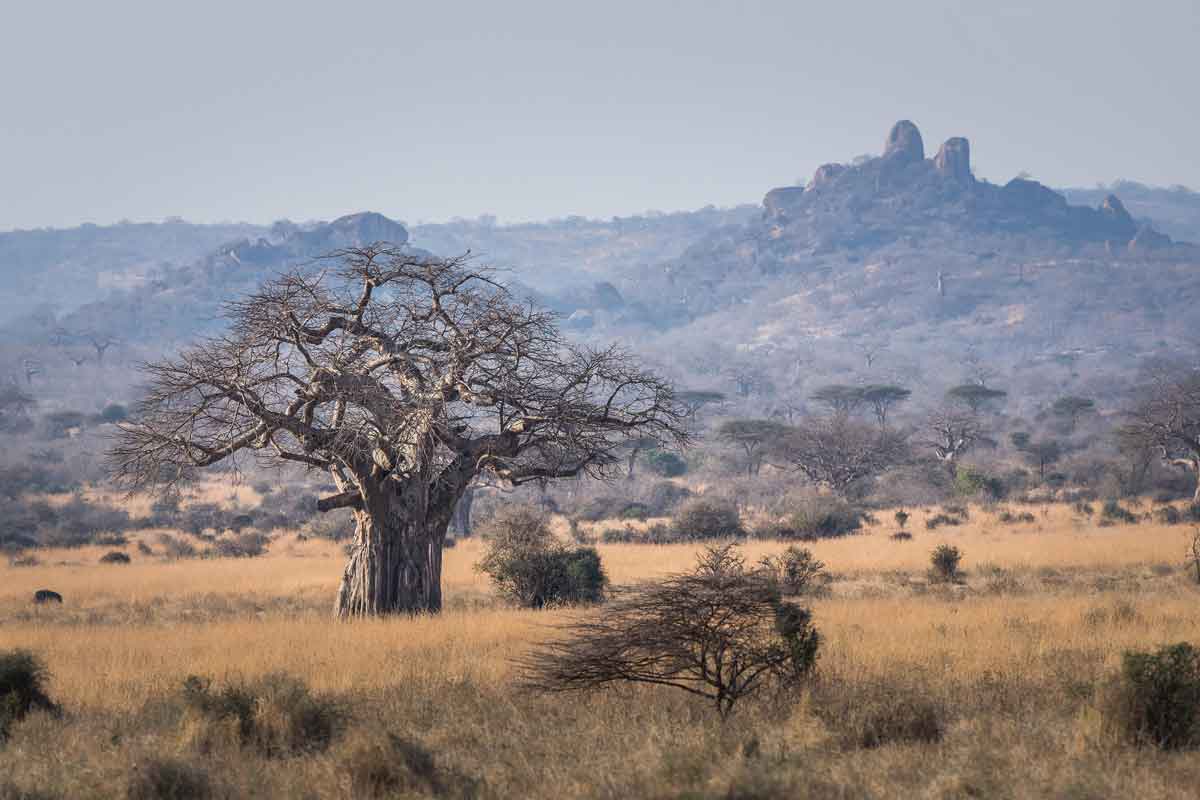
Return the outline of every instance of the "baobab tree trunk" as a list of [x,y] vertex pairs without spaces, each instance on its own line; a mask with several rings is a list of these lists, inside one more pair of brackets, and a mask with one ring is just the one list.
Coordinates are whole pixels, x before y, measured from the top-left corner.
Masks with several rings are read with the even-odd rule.
[[362,617],[402,613],[438,613],[442,606],[441,581],[442,551],[453,503],[445,503],[444,507],[428,508],[411,491],[402,494],[383,497],[355,512],[357,527],[353,546],[337,596],[335,614],[340,618]]
[[453,528],[459,536],[468,537],[472,534],[471,523],[471,513],[475,492],[475,487],[468,487],[463,493],[455,507],[453,515]]

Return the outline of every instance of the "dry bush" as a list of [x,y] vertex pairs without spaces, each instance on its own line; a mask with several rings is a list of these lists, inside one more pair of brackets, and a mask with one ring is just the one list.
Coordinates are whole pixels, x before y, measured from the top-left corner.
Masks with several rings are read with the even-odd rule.
[[770,685],[792,686],[808,675],[815,663],[820,640],[808,610],[782,600],[778,581],[763,570],[749,570],[731,545],[706,550],[693,571],[647,585],[612,602],[597,615],[574,622],[565,638],[544,644],[523,662],[528,689],[552,692],[590,690],[625,682],[670,686],[712,701],[725,717],[740,699],[751,696]]
[[337,752],[337,763],[349,780],[350,796],[363,799],[406,796],[473,797],[478,793],[476,783],[453,771],[439,767],[434,756],[418,742],[389,732],[377,731],[360,731],[353,734]]
[[205,766],[176,758],[152,757],[135,765],[129,776],[126,791],[126,800],[210,800],[218,795]]
[[302,681],[276,672],[251,682],[232,682],[215,690],[208,680],[193,675],[187,679],[180,694],[184,708],[183,727],[185,739],[202,752],[224,749],[231,746],[252,748],[266,757],[280,757],[321,751],[327,748],[345,722],[345,714],[340,705],[330,699],[314,696]]
[[871,748],[900,743],[937,743],[943,738],[951,712],[938,700],[929,696],[917,687],[879,679],[855,684],[828,680],[820,681],[813,687],[812,700],[814,712],[831,730],[841,745],[847,748]]
[[779,554],[763,557],[759,563],[760,567],[774,580],[778,583],[785,595],[801,595],[814,592],[820,588],[828,577],[824,563],[814,557],[810,550],[792,545]]
[[192,544],[181,537],[169,535],[164,533],[159,535],[158,542],[162,548],[164,554],[168,559],[175,560],[194,558],[198,556],[197,548]]
[[131,563],[131,557],[122,551],[110,551],[99,559],[100,563],[107,564],[127,564]]
[[265,534],[255,531],[244,531],[230,536],[219,539],[214,546],[215,555],[228,558],[248,558],[257,557],[265,553],[270,540]]
[[30,713],[37,710],[57,712],[58,707],[47,695],[45,690],[49,677],[46,667],[38,657],[29,651],[17,649],[0,653],[0,743],[7,739],[13,724],[23,719]]

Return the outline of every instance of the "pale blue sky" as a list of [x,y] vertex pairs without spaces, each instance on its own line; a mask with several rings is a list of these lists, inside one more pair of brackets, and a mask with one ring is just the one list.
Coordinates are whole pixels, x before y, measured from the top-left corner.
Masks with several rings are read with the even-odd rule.
[[930,151],[950,135],[968,136],[979,176],[1002,182],[1023,169],[1052,185],[1086,185],[1121,177],[1152,183],[1200,185],[1200,14],[1196,0],[993,2],[949,2],[936,0],[785,2],[410,2],[49,2],[4,3],[0,27],[0,229],[181,216],[195,221],[329,218],[368,208],[411,222],[492,213],[508,222],[578,214],[593,216],[757,202],[768,189],[807,175],[820,163],[880,150],[890,124],[903,116],[918,122]]

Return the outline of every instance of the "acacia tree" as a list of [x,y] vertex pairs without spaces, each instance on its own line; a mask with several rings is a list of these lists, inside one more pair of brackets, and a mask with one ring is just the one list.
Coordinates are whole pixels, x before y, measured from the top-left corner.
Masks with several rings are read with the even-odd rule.
[[789,431],[788,427],[776,421],[756,419],[736,419],[723,422],[717,429],[717,438],[728,443],[740,446],[743,450],[746,462],[747,477],[753,477],[759,474],[766,455],[766,451],[773,442],[777,441]]
[[946,396],[948,401],[959,404],[969,410],[971,414],[978,415],[986,410],[990,410],[1007,396],[1008,392],[973,383],[958,385],[947,391]]
[[869,404],[881,429],[886,428],[888,417],[892,409],[907,400],[911,395],[911,391],[900,386],[889,384],[871,384],[862,388],[861,393],[863,401]]
[[774,452],[814,484],[825,486],[842,494],[854,483],[873,477],[902,461],[908,453],[905,438],[900,434],[838,415],[805,419],[777,441]]
[[856,412],[866,401],[863,387],[840,384],[831,384],[819,388],[811,395],[811,399],[827,406],[833,413],[843,416],[848,416]]
[[1063,420],[1069,433],[1074,433],[1081,417],[1094,412],[1096,408],[1095,401],[1088,398],[1071,395],[1061,397],[1055,401],[1051,409],[1053,414]]
[[293,270],[265,284],[259,291],[229,306],[230,332],[194,345],[174,358],[147,366],[149,389],[109,456],[114,475],[127,488],[170,485],[189,471],[247,455],[300,464],[329,473],[338,491],[317,501],[318,511],[352,508],[357,530],[335,602],[340,617],[440,610],[442,545],[455,505],[477,475],[487,474],[511,484],[588,474],[607,478],[619,471],[619,448],[628,438],[650,436],[671,447],[685,443],[684,411],[676,405],[671,387],[616,349],[592,350],[570,345],[559,333],[552,314],[521,304],[467,259],[422,258],[385,244],[334,252],[322,270]]

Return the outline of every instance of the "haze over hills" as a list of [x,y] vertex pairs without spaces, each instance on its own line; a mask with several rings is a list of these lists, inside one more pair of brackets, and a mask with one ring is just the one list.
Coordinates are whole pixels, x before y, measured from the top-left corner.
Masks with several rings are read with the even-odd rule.
[[[807,184],[770,189],[761,205],[598,220],[576,218],[509,226],[488,218],[407,227],[378,213],[357,213],[327,223],[203,226],[179,222],[0,234],[0,261],[8,278],[2,315],[25,318],[8,326],[2,369],[12,376],[35,351],[49,374],[60,368],[63,352],[86,347],[88,334],[114,339],[129,356],[152,356],[219,327],[220,306],[275,273],[338,248],[385,240],[444,256],[471,251],[502,270],[517,290],[561,313],[574,336],[595,341],[622,340],[650,355],[683,384],[735,387],[744,401],[769,405],[820,380],[868,380],[886,370],[909,381],[955,382],[962,369],[923,376],[929,364],[985,360],[996,370],[1056,391],[1073,382],[1079,359],[1098,359],[1091,381],[1189,341],[1197,318],[1199,248],[1177,240],[1200,232],[1200,195],[1181,189],[1154,189],[1126,182],[1103,190],[1072,189],[1062,194],[1021,176],[1000,187],[974,177],[969,140],[955,136],[930,155],[915,124],[902,120],[887,134],[882,156],[822,165]],[[757,389],[730,376],[740,370],[760,374]],[[860,360],[866,350],[888,352],[885,358]],[[39,301],[55,303],[29,315]]]

